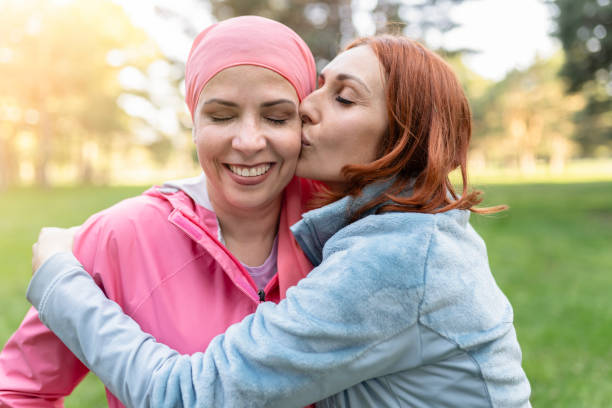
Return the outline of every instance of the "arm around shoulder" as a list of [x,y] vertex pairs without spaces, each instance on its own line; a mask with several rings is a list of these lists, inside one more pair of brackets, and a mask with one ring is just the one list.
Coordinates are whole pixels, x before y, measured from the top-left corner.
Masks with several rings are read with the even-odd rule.
[[[85,272],[73,261],[71,266],[54,266],[63,269],[63,273],[44,273],[34,277],[28,296],[39,305],[42,318],[124,403],[130,406],[242,406],[301,406],[319,400],[369,378],[380,376],[395,369],[398,361],[418,352],[417,343],[402,337],[416,322],[421,286],[418,272],[409,279],[395,267],[422,269],[421,261],[408,265],[398,259],[390,260],[380,252],[402,257],[405,243],[391,244],[384,240],[397,237],[374,230],[359,238],[363,230],[341,234],[330,243],[325,262],[287,293],[287,298],[278,305],[262,303],[255,313],[213,340],[205,353],[197,353],[191,356],[181,355],[161,344],[145,333],[113,302],[108,300]],[[381,245],[373,245],[368,240],[382,238]]]

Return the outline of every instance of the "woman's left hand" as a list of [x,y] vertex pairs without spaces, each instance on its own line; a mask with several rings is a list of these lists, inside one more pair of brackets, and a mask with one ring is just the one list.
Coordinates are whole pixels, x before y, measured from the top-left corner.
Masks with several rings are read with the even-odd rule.
[[60,252],[72,252],[72,249],[74,237],[79,227],[64,228],[46,227],[40,230],[37,242],[32,245],[32,273],[34,274],[43,263],[53,255]]

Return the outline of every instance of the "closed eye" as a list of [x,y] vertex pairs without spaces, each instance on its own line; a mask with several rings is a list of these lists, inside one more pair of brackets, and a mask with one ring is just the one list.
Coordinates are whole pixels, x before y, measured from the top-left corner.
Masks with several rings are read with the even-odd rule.
[[346,105],[350,105],[354,103],[354,102],[344,98],[338,95],[337,97],[336,95],[336,101],[342,104]]
[[234,118],[231,116],[226,116],[220,117],[216,116],[212,116],[210,117],[213,122],[221,122],[228,121]]
[[281,119],[271,118],[269,117],[265,119],[272,123],[276,125],[282,125],[286,123],[287,121],[287,119]]

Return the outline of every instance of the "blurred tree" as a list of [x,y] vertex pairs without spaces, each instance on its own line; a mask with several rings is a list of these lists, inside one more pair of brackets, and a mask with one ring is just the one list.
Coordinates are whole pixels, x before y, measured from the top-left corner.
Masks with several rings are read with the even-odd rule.
[[[122,90],[116,78],[121,64],[115,64],[109,56],[121,50],[133,57],[125,59],[132,63],[138,63],[149,58],[143,51],[149,39],[131,24],[120,7],[108,1],[102,0],[64,2],[4,0],[0,22],[0,121],[10,133],[2,135],[0,149],[21,163],[27,161],[27,157],[19,152],[17,143],[21,131],[35,136],[33,151],[36,182],[43,187],[48,184],[48,168],[51,161],[57,162],[68,161],[80,163],[80,176],[83,181],[90,181],[94,175],[93,163],[101,152],[109,150],[114,138],[127,130],[126,114],[117,106],[116,100]],[[4,183],[15,183],[15,166],[3,161],[0,165],[3,173],[9,174]]]
[[234,16],[245,15],[257,15],[267,17],[281,22],[292,28],[307,42],[316,58],[318,67],[330,60],[337,54],[340,44],[356,35],[351,18],[351,0],[322,0],[318,1],[300,0],[291,1],[285,0],[254,0],[250,1],[238,0],[210,0],[213,15],[220,21]]
[[451,19],[449,11],[451,7],[464,1],[465,0],[417,0],[413,1],[397,0],[377,0],[376,5],[372,11],[372,16],[376,25],[376,32],[384,32],[388,30],[390,25],[399,25],[404,33],[412,38],[419,39],[425,42],[428,36],[436,36],[451,30],[457,26],[457,23]]
[[464,90],[469,101],[472,114],[472,138],[471,149],[469,157],[470,161],[470,167],[475,169],[482,170],[486,169],[487,156],[483,150],[478,147],[479,140],[483,139],[485,135],[489,130],[485,124],[484,117],[488,114],[490,101],[487,96],[490,89],[494,84],[494,81],[484,78],[466,66],[462,59],[461,52],[457,53],[444,53],[443,57],[453,68],[460,82],[463,86]]
[[377,32],[396,31],[403,31],[411,37],[423,40],[432,31],[446,32],[457,25],[449,19],[448,8],[454,4],[460,3],[464,0],[421,0],[408,2],[400,0],[266,0],[210,0],[213,14],[220,20],[239,15],[260,15],[282,22],[295,30],[309,45],[317,61],[317,65],[319,69],[334,57],[343,46],[358,35],[369,35]]
[[547,60],[538,59],[531,67],[523,71],[514,70],[505,79],[494,85],[482,96],[477,105],[481,111],[475,118],[475,128],[481,131],[476,134],[474,147],[489,158],[504,161],[512,161],[518,164],[521,171],[526,175],[535,172],[536,158],[541,157],[548,160],[551,172],[558,173],[562,171],[566,161],[572,153],[574,148],[571,138],[574,130],[573,116],[584,107],[584,98],[579,94],[568,96],[564,95],[565,85],[557,74],[563,63],[563,56],[559,54]]
[[0,191],[4,190],[16,184],[18,177],[18,163],[16,159],[16,154],[13,143],[11,143],[10,136],[14,134],[13,126],[6,121],[1,121],[0,124]]
[[552,0],[552,4],[556,7],[556,20],[557,26],[556,35],[561,41],[567,56],[566,61],[561,71],[561,75],[568,80],[569,92],[577,92],[582,90],[588,99],[588,105],[575,117],[578,125],[576,140],[580,142],[587,154],[594,154],[598,146],[608,145],[608,155],[612,154],[612,7],[610,0]]

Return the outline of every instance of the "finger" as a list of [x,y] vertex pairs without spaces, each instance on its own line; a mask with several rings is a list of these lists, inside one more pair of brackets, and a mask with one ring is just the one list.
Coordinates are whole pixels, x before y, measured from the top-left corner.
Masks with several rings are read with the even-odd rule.
[[40,231],[38,240],[40,241],[43,238],[49,235],[53,231],[53,227],[42,227]]

